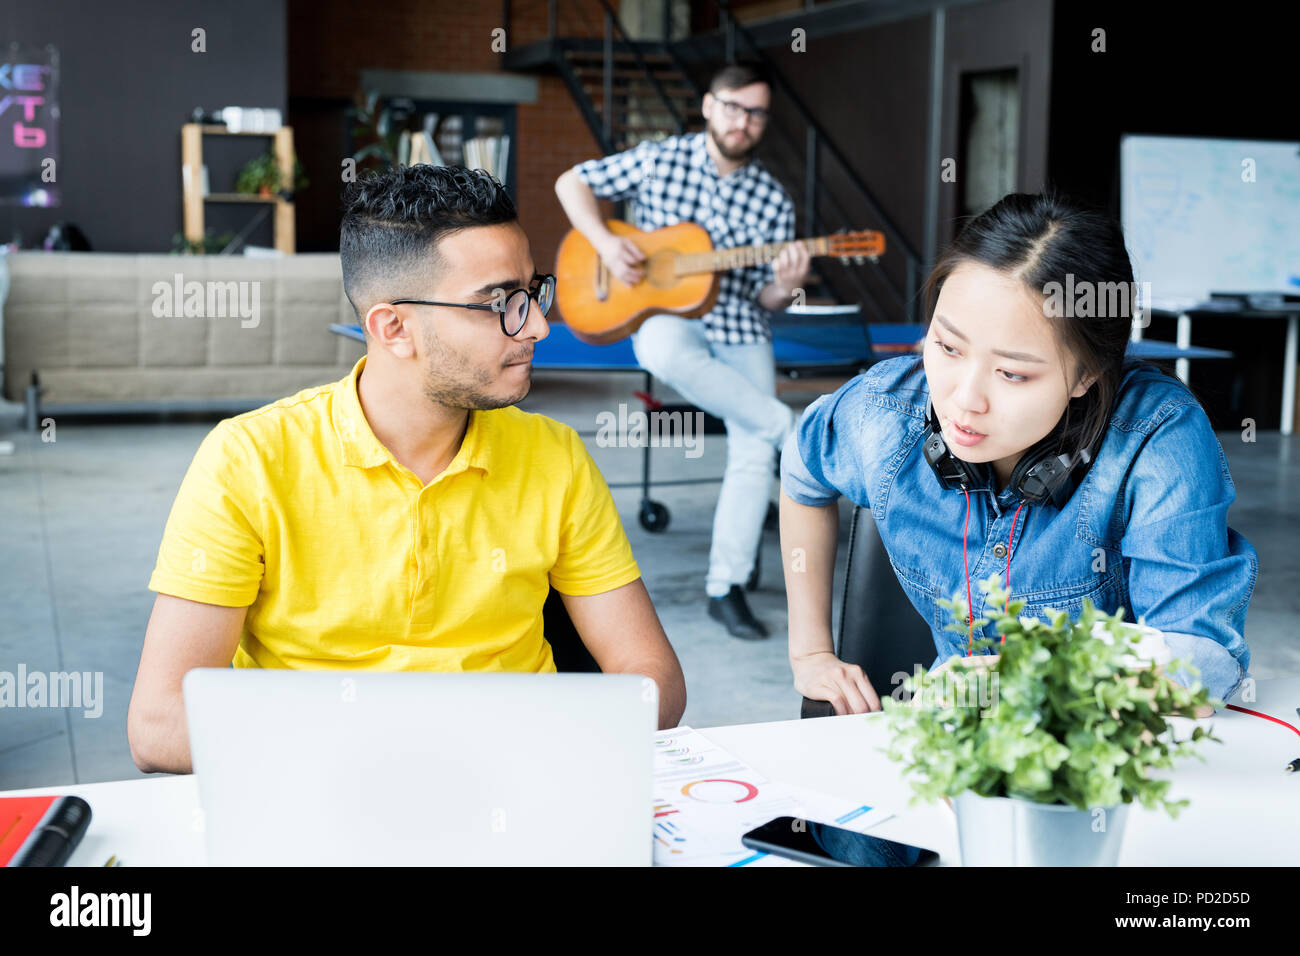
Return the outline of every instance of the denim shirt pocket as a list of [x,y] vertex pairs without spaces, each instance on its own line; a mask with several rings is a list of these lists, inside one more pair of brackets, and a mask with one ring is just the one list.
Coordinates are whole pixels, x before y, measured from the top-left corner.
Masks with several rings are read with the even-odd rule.
[[[1108,554],[1104,570],[1100,570],[1084,578],[1025,593],[1016,593],[1013,587],[1010,602],[1025,601],[1025,606],[1020,612],[1020,617],[1035,617],[1049,624],[1053,616],[1047,612],[1066,611],[1071,621],[1077,621],[1082,612],[1084,598],[1088,598],[1099,611],[1112,614],[1125,598],[1123,566],[1117,555],[1113,561]],[[1126,609],[1126,619],[1132,616]]]

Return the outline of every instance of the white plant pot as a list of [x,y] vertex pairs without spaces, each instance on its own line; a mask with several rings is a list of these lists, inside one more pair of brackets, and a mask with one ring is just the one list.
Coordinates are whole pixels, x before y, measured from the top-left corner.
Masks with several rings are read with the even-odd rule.
[[1129,804],[1121,803],[1114,807],[1083,810],[1068,805],[1046,804],[1020,799],[983,797],[967,791],[952,800],[957,817],[960,852],[963,866],[1115,866],[1119,857]]

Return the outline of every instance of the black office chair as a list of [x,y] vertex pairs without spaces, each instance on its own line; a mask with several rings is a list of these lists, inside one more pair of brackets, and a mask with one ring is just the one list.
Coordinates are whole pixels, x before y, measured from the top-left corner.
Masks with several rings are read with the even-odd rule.
[[[840,625],[836,653],[841,660],[861,666],[873,688],[881,699],[891,694],[899,684],[894,677],[901,672],[910,676],[918,664],[928,667],[937,654],[930,627],[911,604],[896,576],[870,510],[859,506],[854,509],[850,533]],[[802,698],[801,718],[831,716],[835,712],[829,702]]]
[[558,672],[591,673],[601,673],[601,669],[582,641],[569,615],[559,592],[552,588],[545,602],[543,612],[545,638],[551,645],[555,665]]
[[[553,658],[558,672],[601,673],[601,669],[580,638],[563,602],[560,593],[551,589],[545,602],[543,612],[545,638],[552,646]],[[229,667],[233,669],[233,660]]]

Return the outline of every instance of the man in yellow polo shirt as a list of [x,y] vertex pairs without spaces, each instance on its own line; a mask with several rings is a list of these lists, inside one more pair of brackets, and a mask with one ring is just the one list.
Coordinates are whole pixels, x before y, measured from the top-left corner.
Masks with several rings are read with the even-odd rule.
[[533,347],[550,331],[545,316],[554,297],[554,278],[538,275],[511,199],[489,174],[459,167],[413,166],[365,179],[347,189],[340,244],[345,290],[366,332],[367,352],[348,376],[219,423],[201,444],[172,507],[149,588],[157,592],[128,715],[128,735],[135,763],[145,771],[189,772],[190,761],[181,691],[183,674],[199,666],[456,671],[555,671],[543,631],[542,608],[551,587],[558,591],[584,643],[603,671],[650,675],[660,688],[660,727],[676,726],[686,703],[682,671],[646,592],[607,486],[573,428],[513,407],[529,392]]

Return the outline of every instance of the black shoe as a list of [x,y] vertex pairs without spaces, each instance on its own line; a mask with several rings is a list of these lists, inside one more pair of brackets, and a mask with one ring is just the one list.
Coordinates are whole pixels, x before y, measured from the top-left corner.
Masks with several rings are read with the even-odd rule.
[[768,637],[768,630],[751,612],[745,599],[743,589],[738,585],[732,585],[727,595],[717,598],[710,598],[708,602],[708,613],[710,617],[723,623],[730,635],[737,638],[747,640],[756,640]]

